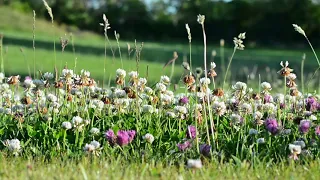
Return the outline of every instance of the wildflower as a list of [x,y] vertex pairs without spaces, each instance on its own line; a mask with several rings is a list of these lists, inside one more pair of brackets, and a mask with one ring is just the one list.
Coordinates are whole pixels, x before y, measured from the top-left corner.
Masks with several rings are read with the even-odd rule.
[[255,120],[261,120],[263,116],[263,114],[259,111],[255,111],[257,112],[254,112],[253,116]]
[[183,106],[175,106],[174,109],[176,113],[185,114],[187,113],[187,108]]
[[149,143],[152,144],[154,140],[154,136],[152,134],[148,133],[144,135],[143,138],[144,139]]
[[18,139],[13,139],[9,140],[6,140],[4,144],[4,145],[8,147],[9,151],[11,151],[14,155],[18,155],[18,153],[19,153],[21,149],[20,142]]
[[155,89],[161,92],[162,92],[166,91],[166,87],[165,84],[161,83],[157,83],[156,86],[156,88]]
[[179,103],[183,105],[190,103],[189,102],[189,101],[188,97],[184,96],[185,97],[180,98]]
[[122,130],[119,130],[117,134],[117,144],[121,146],[123,146],[129,144],[129,136],[127,132]]
[[257,144],[264,144],[265,143],[265,139],[263,138],[258,138],[257,140]]
[[196,138],[196,135],[197,131],[195,126],[190,125],[190,126],[187,127],[187,133],[186,131],[187,138],[194,139]]
[[306,101],[306,110],[311,111],[317,111],[317,108],[318,104],[316,98],[312,96],[308,96],[310,97],[306,98],[305,103]]
[[169,85],[170,83],[170,78],[167,76],[161,76],[160,79],[160,83],[164,84],[165,85]]
[[93,127],[90,131],[90,133],[94,136],[98,135],[99,133],[100,135],[100,130],[97,128]]
[[43,74],[43,78],[47,80],[53,79],[54,76],[53,73],[47,72]]
[[181,151],[185,151],[190,148],[191,148],[192,145],[190,141],[186,141],[183,143],[178,143],[177,146],[180,152]]
[[195,79],[193,75],[187,75],[183,78],[183,82],[188,86],[190,86],[194,84],[195,83]]
[[310,120],[301,120],[300,123],[299,127],[299,131],[302,133],[307,133],[309,130],[311,126],[311,124]]
[[252,111],[252,106],[248,103],[242,103],[239,108],[241,109],[239,110],[245,114],[250,114]]
[[236,49],[240,50],[244,50],[245,45],[244,47],[243,42],[243,41],[246,37],[245,36],[246,33],[240,33],[238,36],[238,38],[236,37],[235,36],[233,41]]
[[296,31],[306,37],[305,31],[299,26],[296,24],[292,24],[295,30]]
[[197,21],[199,24],[204,25],[205,17],[204,15],[199,14],[197,17]]
[[278,124],[276,119],[269,118],[265,120],[265,125],[267,129],[270,133],[274,135],[277,134],[279,129],[278,128]]
[[73,77],[74,73],[73,74],[73,70],[69,69],[63,69],[62,72],[62,76],[66,77],[67,78],[68,77],[69,78]]
[[241,124],[243,121],[243,119],[240,115],[236,114],[232,114],[230,117],[231,122],[235,124]]
[[241,82],[237,82],[236,84],[232,86],[232,90],[233,89],[236,91],[245,93],[244,92],[246,91],[247,87],[246,83]]
[[317,126],[315,129],[315,133],[319,138],[320,136],[320,126]]
[[210,83],[210,79],[208,78],[204,78],[206,77],[200,79],[200,84],[203,86],[208,86]]
[[116,72],[117,77],[124,78],[125,78],[126,74],[126,71],[122,69],[117,69]]
[[273,102],[273,97],[269,94],[265,94],[264,96],[264,100],[263,98],[264,103],[269,103]]
[[105,134],[105,136],[108,141],[111,145],[115,144],[116,140],[116,137],[112,129],[109,129]]
[[226,106],[224,102],[217,102],[217,101],[213,103],[212,107],[215,113],[220,116],[224,115],[226,112]]
[[284,95],[279,93],[275,95],[274,98],[273,98],[275,102],[279,104],[283,104],[284,102]]
[[27,76],[24,81],[23,83],[23,87],[29,89],[31,89],[35,87],[35,83],[34,85],[33,81],[31,77]]
[[263,82],[262,84],[261,82],[261,88],[263,89],[262,93],[265,94],[263,93],[268,93],[272,88],[271,89],[271,84],[267,82]]
[[200,147],[200,153],[204,155],[205,156],[209,156],[211,152],[211,146],[207,144],[204,144],[200,145],[199,149]]
[[62,123],[62,128],[66,130],[68,130],[72,128],[72,124],[69,122],[66,121]]
[[169,112],[171,111],[167,112],[166,111],[166,116],[170,117],[171,118],[175,118],[176,116],[177,115],[173,112]]
[[277,72],[281,75],[283,76],[287,76],[294,70],[290,68],[287,66],[289,65],[288,61],[285,62],[285,66],[283,63],[283,61],[281,61],[280,64],[282,67],[283,68],[279,71]]
[[200,159],[195,159],[197,160],[191,159],[190,158],[187,162],[187,167],[190,168],[197,169],[201,169],[202,167],[202,163]]
[[292,154],[288,157],[293,159],[295,160],[298,160],[298,156],[301,152],[301,146],[299,145],[289,144],[289,149],[291,153]]
[[288,82],[287,80],[286,85],[286,86],[290,88],[294,88],[298,86],[297,85],[294,80],[296,79],[296,75],[294,73],[290,73],[287,77]]
[[149,105],[143,105],[142,107],[142,111],[145,113],[153,113],[154,111],[154,110],[153,106]]
[[74,116],[72,119],[72,123],[74,126],[75,127],[79,126],[83,123],[83,119],[82,118],[78,116]]
[[100,144],[100,143],[94,140],[93,142],[92,140],[90,144],[86,144],[84,148],[82,149],[88,154],[92,154],[98,156],[100,155],[100,149],[101,151]]

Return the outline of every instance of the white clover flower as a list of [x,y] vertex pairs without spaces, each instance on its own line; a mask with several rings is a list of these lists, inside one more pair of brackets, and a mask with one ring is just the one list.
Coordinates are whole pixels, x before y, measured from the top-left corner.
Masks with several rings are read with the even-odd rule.
[[166,85],[169,85],[170,83],[170,78],[167,76],[161,76],[160,79],[160,83],[162,83]]
[[62,75],[65,77],[73,77],[74,75],[73,70],[69,69],[63,69],[62,71]]
[[300,154],[302,149],[300,145],[290,144],[289,145],[289,149],[291,153],[293,153]]
[[258,138],[257,140],[257,144],[264,144],[265,143],[265,139],[263,138]]
[[100,132],[101,131],[97,128],[93,127],[90,131],[91,134],[94,135],[98,135]]
[[215,101],[212,106],[213,109],[216,114],[220,116],[224,115],[226,111],[226,106],[224,102],[219,102]]
[[86,77],[90,77],[90,72],[83,69],[81,71],[81,75]]
[[83,119],[82,118],[78,116],[74,116],[72,119],[72,123],[74,126],[75,127],[76,127],[82,124],[83,123]]
[[118,98],[122,98],[126,97],[126,93],[125,90],[120,89],[116,89],[115,92],[114,91],[116,97]]
[[309,118],[310,120],[315,121],[317,120],[317,117],[316,116],[312,114]]
[[47,72],[45,74],[44,72],[43,78],[47,80],[51,79],[55,78],[54,77],[53,73]]
[[166,85],[162,83],[158,83],[157,82],[156,87],[155,89],[161,92],[165,92],[166,90]]
[[292,73],[290,73],[287,77],[288,79],[292,81],[296,79],[296,74]]
[[232,122],[237,123],[237,124],[242,122],[242,117],[240,115],[236,114],[232,114],[230,117],[230,119]]
[[144,139],[149,143],[152,144],[154,140],[154,136],[152,134],[148,133],[144,135],[143,138]]
[[100,144],[99,142],[94,140],[93,142],[92,140],[90,144],[86,144],[84,148],[82,149],[86,152],[84,153],[91,154],[98,156],[100,155],[100,149],[101,151]]
[[259,111],[255,111],[257,112],[254,112],[253,116],[255,120],[261,120],[263,116],[263,114]]
[[188,114],[186,113],[188,112],[186,107],[182,106],[175,106],[174,109],[176,113],[184,114]]
[[248,103],[242,103],[240,106],[240,111],[244,113],[248,114],[252,113],[252,106]]
[[274,101],[277,103],[281,103],[280,104],[284,103],[284,98],[285,98],[283,94],[278,93],[278,95],[277,93],[274,97]]
[[216,68],[216,64],[214,62],[211,62],[210,66],[211,64],[211,69],[212,69]]
[[254,129],[250,129],[249,131],[249,135],[257,135],[258,134],[258,130]]
[[187,166],[188,168],[201,169],[202,167],[202,163],[200,159],[189,159],[187,162]]
[[14,155],[18,155],[18,154],[21,149],[20,141],[17,139],[13,139],[9,140],[6,140],[5,145],[8,147],[9,151],[13,152]]
[[31,78],[26,78],[24,81],[23,86],[26,88],[30,88],[30,89],[35,87],[36,86]]
[[163,104],[168,104],[172,103],[173,99],[172,97],[166,94],[160,94],[160,100],[162,103]]
[[138,72],[136,71],[132,71],[128,73],[128,74],[131,79],[135,79],[138,78]]
[[272,103],[266,103],[262,105],[262,109],[265,111],[270,112],[275,112],[277,110],[276,106]]
[[116,72],[117,77],[124,78],[125,78],[126,74],[126,71],[122,69],[117,69]]
[[211,82],[209,78],[206,78],[204,77],[200,79],[200,83],[202,86],[206,86],[210,84],[210,82]]
[[47,98],[50,102],[57,102],[58,99],[57,96],[56,96],[53,94],[49,94],[48,93]]
[[247,88],[247,87],[246,83],[241,82],[237,82],[236,84],[232,86],[232,90],[233,89],[237,91],[241,91],[245,92]]
[[145,87],[144,92],[148,95],[152,95],[153,94],[153,90],[149,87]]
[[267,82],[262,82],[261,84],[261,88],[266,91],[268,91],[272,89],[271,86],[271,84]]
[[202,110],[202,104],[194,104],[193,107],[193,109],[200,111]]
[[96,110],[100,110],[101,111],[104,107],[104,102],[100,100],[96,99],[95,98],[92,102],[92,106],[93,105],[98,109]]
[[154,111],[154,110],[153,106],[149,105],[143,105],[142,108],[142,112],[147,113],[153,113]]
[[142,86],[140,85],[146,85],[147,81],[147,79],[145,78],[139,78],[139,79],[138,85]]
[[40,87],[44,86],[44,82],[43,81],[38,79],[34,79],[33,82],[34,85],[39,88]]
[[62,123],[62,128],[63,128],[67,130],[71,129],[72,128],[72,124],[70,122],[66,121]]

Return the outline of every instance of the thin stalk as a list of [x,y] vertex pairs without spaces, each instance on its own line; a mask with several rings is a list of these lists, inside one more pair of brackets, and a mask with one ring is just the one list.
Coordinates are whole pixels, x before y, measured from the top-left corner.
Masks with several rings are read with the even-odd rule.
[[4,76],[5,74],[4,69],[4,65],[3,50],[3,34],[0,34],[0,51],[1,65],[1,71],[3,74]]
[[301,78],[302,90],[302,94],[304,94],[304,64],[306,57],[305,53],[304,55],[303,53],[301,64]]
[[190,75],[192,75],[192,56],[191,58],[192,54],[192,50],[191,43],[191,39],[189,42],[189,61],[190,71]]
[[306,39],[314,54],[316,58],[317,62],[320,68],[320,62],[314,49],[312,45],[307,36],[305,36]]
[[35,47],[35,31],[36,25],[35,27],[36,18],[35,20],[36,14],[34,10],[33,11],[33,70],[34,70],[33,74],[33,78],[35,78],[36,74],[36,62]]
[[115,37],[116,39],[119,52],[119,54],[121,62],[121,67],[123,70],[123,62],[122,58],[120,45],[119,40],[119,33],[118,35],[116,31],[114,31]]
[[228,64],[225,74],[223,84],[222,88],[223,87],[224,90],[226,80],[227,78],[228,72],[230,68],[232,60],[233,60],[234,55],[236,51],[236,47],[235,47],[231,57]]
[[224,42],[222,43],[221,41],[220,46],[220,53],[221,67],[222,74],[226,73],[225,72],[225,55],[224,46]]
[[72,32],[70,35],[72,48],[74,57],[74,72],[76,72],[77,60],[77,58],[75,52],[74,38]]
[[[206,80],[207,78],[207,56],[206,58],[207,52],[206,39],[206,35],[205,30],[204,23],[200,24],[202,25],[203,38],[204,44],[204,59],[205,75]],[[213,122],[211,109],[210,100],[209,94],[206,92],[207,101],[209,116],[210,122],[213,141],[214,143],[215,139],[214,134],[213,128],[214,130],[214,122]]]

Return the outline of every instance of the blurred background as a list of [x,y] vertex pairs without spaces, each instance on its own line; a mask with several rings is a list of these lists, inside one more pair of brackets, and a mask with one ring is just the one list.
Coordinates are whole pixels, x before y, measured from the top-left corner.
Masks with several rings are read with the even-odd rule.
[[[101,80],[103,71],[104,45],[103,27],[98,24],[103,22],[102,13],[106,14],[111,27],[107,32],[115,54],[113,57],[109,44],[107,48],[108,77],[113,77],[117,68],[121,67],[120,56],[115,39],[114,30],[120,35],[121,56],[126,70],[136,70],[135,51],[135,41],[138,48],[144,42],[139,65],[139,73],[143,76],[148,76],[150,81],[157,81],[161,74],[172,75],[176,84],[178,83],[183,72],[181,64],[189,58],[188,40],[185,26],[187,22],[191,28],[192,38],[192,55],[194,67],[203,66],[203,51],[201,26],[197,22],[197,15],[202,14],[206,16],[205,25],[207,35],[208,51],[207,55],[209,60],[216,62],[217,66],[218,80],[224,76],[224,70],[233,50],[233,38],[242,32],[247,32],[247,37],[244,43],[246,47],[244,51],[238,51],[234,57],[231,80],[235,81],[240,80],[255,83],[260,73],[261,81],[270,81],[281,84],[280,77],[276,73],[280,68],[279,61],[288,61],[300,80],[302,54],[306,53],[305,70],[305,79],[310,78],[318,66],[316,60],[303,36],[294,31],[292,24],[298,24],[304,29],[310,40],[317,50],[320,44],[320,0],[46,0],[52,9],[54,20],[53,26],[42,0],[0,0],[0,31],[4,36],[3,40],[6,71],[10,74],[19,73],[27,73],[26,67],[31,66],[33,61],[32,39],[33,35],[33,9],[36,13],[35,33],[36,61],[36,69],[53,71],[53,60],[55,55],[60,69],[66,65],[70,68],[75,66],[75,60],[77,60],[76,69],[80,70],[84,68],[90,70],[93,76]],[[178,52],[179,57],[175,63],[175,69],[173,73],[171,65],[163,69],[164,64],[172,59],[174,50]],[[61,37],[70,41],[62,53],[59,42]],[[317,75],[311,83],[313,87],[318,85],[320,77]],[[53,54],[53,41],[57,42],[57,54]],[[225,46],[221,47],[220,42],[223,38]],[[133,51],[128,50],[128,43]]]

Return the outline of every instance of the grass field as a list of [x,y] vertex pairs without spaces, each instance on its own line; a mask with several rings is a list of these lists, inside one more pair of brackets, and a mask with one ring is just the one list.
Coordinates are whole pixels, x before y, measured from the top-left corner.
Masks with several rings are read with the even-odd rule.
[[[86,69],[95,73],[94,78],[101,81],[103,76],[104,44],[104,37],[96,34],[62,26],[55,24],[53,28],[51,23],[37,18],[35,31],[36,61],[36,69],[44,71],[52,71],[54,62],[53,41],[56,41],[57,56],[57,68],[63,67],[67,63],[69,68],[74,66],[74,59],[77,58],[77,70]],[[6,7],[0,7],[0,33],[4,33],[4,46],[5,50],[4,54],[6,71],[10,75],[19,74],[27,74],[27,63],[33,70],[32,27],[33,21],[32,14],[23,14],[11,10]],[[309,49],[297,49],[293,50],[274,48],[260,48],[248,46],[245,51],[238,52],[233,61],[232,79],[243,80],[247,80],[247,74],[254,74],[257,81],[257,71],[261,72],[262,79],[270,80],[270,77],[267,78],[266,68],[270,68],[274,72],[280,68],[278,62],[288,60],[297,73],[299,74],[302,53],[306,53],[307,57],[305,68],[306,75],[315,71],[316,62],[312,53]],[[182,72],[181,63],[188,58],[189,54],[187,36],[186,34],[186,44],[179,44],[172,42],[162,43],[144,42],[139,68],[142,75],[146,75],[148,65],[149,69],[149,80],[155,82],[161,74],[171,75],[171,67],[162,68],[165,63],[172,59],[173,52],[177,50],[179,57],[177,61],[174,75],[176,83],[178,82]],[[111,29],[109,32],[109,37],[113,48],[115,52],[115,59],[113,60],[110,47],[107,47],[107,77],[111,74],[113,78],[115,70],[120,67],[120,62],[118,48]],[[127,43],[134,49],[134,39],[130,40],[120,41],[121,50],[125,70],[136,70],[136,65],[134,54],[132,51],[130,61],[128,56]],[[217,44],[220,42],[210,42],[209,38],[208,56],[209,60],[215,61],[217,65],[218,79],[222,78],[221,69],[220,48]],[[192,46],[192,56],[194,67],[203,66],[203,47],[200,43]],[[62,54],[61,50],[61,46],[59,42],[60,37],[66,36],[70,39],[70,31],[72,31],[75,47],[75,55],[70,41]],[[231,56],[233,43],[231,39],[226,41],[225,54],[225,64],[227,64],[227,59]],[[215,57],[210,56],[213,49],[218,53]],[[19,49],[23,48],[26,59]],[[137,39],[139,47],[140,42]],[[103,34],[103,29],[100,33]]]

